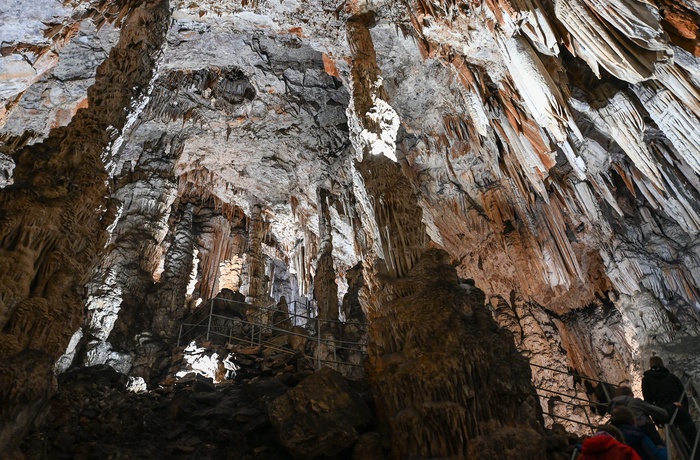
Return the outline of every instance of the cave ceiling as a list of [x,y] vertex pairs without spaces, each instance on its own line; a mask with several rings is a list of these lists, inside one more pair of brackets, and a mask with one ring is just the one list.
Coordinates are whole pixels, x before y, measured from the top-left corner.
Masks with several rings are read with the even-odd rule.
[[[611,290],[626,295],[649,290],[676,315],[696,321],[700,275],[700,180],[700,49],[697,24],[700,9],[694,1],[498,0],[463,2],[428,0],[404,1],[236,0],[170,2],[171,16],[166,38],[143,97],[132,99],[124,128],[107,127],[108,144],[100,155],[111,181],[111,193],[124,203],[118,191],[135,176],[136,165],[167,160],[175,185],[155,201],[237,208],[247,216],[259,205],[270,233],[266,241],[281,259],[293,260],[302,246],[307,265],[314,266],[319,231],[320,188],[329,191],[335,265],[341,274],[363,257],[379,229],[359,228],[356,163],[368,155],[384,155],[396,161],[414,188],[432,244],[449,252],[462,277],[471,278],[490,295],[523,295],[560,313],[595,302],[601,294]],[[88,106],[87,90],[94,82],[95,70],[129,29],[121,22],[139,1],[8,1],[0,10],[2,53],[0,60],[0,160],[8,188],[22,147],[43,142],[56,127],[67,126],[78,109]],[[358,85],[356,71],[370,61],[378,76],[370,86]],[[373,121],[371,129],[359,121],[366,115]]]

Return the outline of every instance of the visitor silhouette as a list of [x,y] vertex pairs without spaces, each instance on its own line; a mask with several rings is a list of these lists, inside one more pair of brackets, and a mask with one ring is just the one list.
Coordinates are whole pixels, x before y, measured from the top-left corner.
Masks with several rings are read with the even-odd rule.
[[616,396],[612,399],[608,405],[607,412],[610,413],[617,407],[622,406],[629,408],[635,416],[634,426],[644,429],[644,430],[656,444],[663,444],[663,441],[656,428],[656,424],[668,423],[669,415],[665,409],[635,397],[633,391],[629,386],[621,385],[616,390]]
[[[692,451],[697,435],[697,431],[691,416],[686,408],[688,407],[688,400],[683,383],[665,367],[662,358],[658,356],[651,356],[649,360],[650,369],[645,372],[642,381],[642,389],[644,400],[664,409],[669,413],[669,423],[677,427],[687,442],[689,448],[688,452]],[[693,460],[700,460],[700,453],[696,452]]]

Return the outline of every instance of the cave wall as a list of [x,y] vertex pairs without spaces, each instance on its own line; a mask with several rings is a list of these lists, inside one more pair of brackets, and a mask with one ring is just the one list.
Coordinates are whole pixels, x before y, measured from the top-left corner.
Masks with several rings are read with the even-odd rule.
[[3,190],[0,246],[3,277],[1,295],[3,358],[0,385],[3,400],[0,430],[0,444],[4,452],[13,452],[42,406],[36,403],[51,397],[53,373],[46,373],[47,361],[56,361],[83,318],[83,287],[89,278],[106,241],[106,226],[115,210],[107,207],[108,182],[103,160],[115,140],[123,133],[129,122],[129,108],[142,97],[153,75],[156,61],[161,53],[169,20],[167,1],[145,2],[123,18],[122,31],[118,42],[97,70],[94,83],[88,91],[88,107],[78,112],[67,126],[53,129],[43,143],[27,146],[14,153],[13,185]]
[[[59,368],[107,361],[125,372],[132,368],[144,333],[172,341],[179,319],[230,281],[256,302],[317,297],[322,315],[334,315],[348,283],[346,273],[361,260],[365,267],[363,308],[370,317],[400,316],[414,301],[372,300],[409,273],[430,246],[446,250],[459,278],[470,278],[484,292],[496,321],[511,332],[520,352],[534,362],[551,367],[572,367],[594,378],[636,385],[650,353],[665,355],[671,368],[698,377],[697,344],[700,301],[700,180],[700,70],[697,4],[686,1],[502,0],[462,3],[435,0],[328,2],[169,2],[173,17],[140,9],[138,1],[48,6],[17,15],[3,49],[0,115],[1,320],[7,401],[19,401],[9,377],[29,352],[46,364],[67,351]],[[572,383],[532,367],[535,384],[578,392]],[[38,388],[24,399],[35,401],[49,389],[50,375],[37,369]],[[522,370],[511,406],[513,410],[530,396]],[[468,314],[479,333],[499,336],[487,319]],[[41,404],[31,409],[9,405],[5,420],[37,412]],[[375,340],[405,334],[388,326],[376,326]],[[455,342],[469,343],[469,327],[452,331]],[[403,402],[385,408],[385,421],[397,430],[393,413]],[[435,319],[451,325],[454,314],[439,307]],[[22,8],[22,0],[13,0],[7,15]],[[406,328],[424,317],[414,311]],[[467,289],[453,284],[444,295]],[[89,72],[109,53],[94,77]],[[377,389],[389,399],[395,390]],[[279,272],[285,288],[274,285]],[[445,366],[458,366],[443,356]]]

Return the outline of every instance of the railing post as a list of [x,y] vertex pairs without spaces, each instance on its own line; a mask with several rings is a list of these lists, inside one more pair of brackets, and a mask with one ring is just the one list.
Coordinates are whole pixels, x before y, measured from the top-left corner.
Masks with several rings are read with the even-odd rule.
[[214,299],[212,297],[210,305],[210,310],[208,324],[207,329],[206,338],[207,342],[209,340],[211,324],[212,320],[213,310],[214,303]]
[[690,456],[690,460],[694,460],[695,458],[696,452],[697,454],[698,443],[700,439],[700,432],[697,432]]

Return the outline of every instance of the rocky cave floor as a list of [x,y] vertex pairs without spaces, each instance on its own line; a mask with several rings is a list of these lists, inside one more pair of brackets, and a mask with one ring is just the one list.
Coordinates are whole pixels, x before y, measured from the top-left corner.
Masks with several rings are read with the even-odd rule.
[[[239,368],[231,379],[215,384],[212,379],[193,372],[177,379],[174,374],[183,367],[182,349],[174,350],[171,371],[153,390],[138,392],[127,390],[128,377],[105,365],[76,369],[58,376],[58,390],[45,414],[25,440],[21,449],[26,459],[281,459],[338,459],[369,460],[389,458],[390,441],[378,434],[377,418],[368,383],[364,380],[349,380],[329,368],[314,373],[313,362],[309,357],[273,352],[259,347],[237,351],[233,360]],[[576,435],[547,430],[548,459],[561,460],[570,458],[573,447],[578,441]],[[209,353],[229,351],[225,347],[204,343]],[[289,398],[292,388],[296,394]]]

